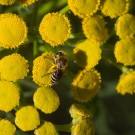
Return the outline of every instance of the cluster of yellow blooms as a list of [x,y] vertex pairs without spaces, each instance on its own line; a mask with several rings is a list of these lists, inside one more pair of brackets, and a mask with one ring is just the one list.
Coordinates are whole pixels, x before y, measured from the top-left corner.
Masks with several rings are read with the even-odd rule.
[[[79,102],[88,102],[99,92],[101,81],[101,75],[95,68],[98,64],[101,58],[102,46],[110,37],[104,16],[108,16],[112,19],[117,18],[115,25],[116,34],[119,38],[115,45],[114,54],[117,62],[121,63],[125,66],[135,66],[135,37],[134,39],[135,31],[135,16],[129,13],[128,12],[130,4],[129,0],[103,0],[105,1],[97,0],[86,0],[85,2],[81,0],[68,0],[67,4],[70,10],[81,19],[82,25],[82,30],[86,38],[77,44],[73,50],[74,61],[81,69],[75,76],[71,84],[71,88],[75,100]],[[0,135],[14,135],[16,131],[16,126],[23,131],[28,131],[35,130],[34,135],[57,135],[58,131],[53,123],[45,121],[41,122],[39,113],[37,109],[41,110],[43,113],[48,114],[52,113],[57,110],[60,104],[60,100],[58,94],[52,89],[53,84],[51,80],[51,77],[55,71],[56,64],[54,58],[54,53],[50,52],[46,52],[34,59],[33,64],[32,77],[34,82],[39,85],[33,96],[34,105],[24,106],[17,110],[15,118],[14,125],[9,121],[5,119],[0,119]],[[18,106],[20,101],[20,93],[21,89],[16,85],[17,81],[26,77],[29,71],[29,65],[27,60],[19,54],[15,53],[4,57],[0,61],[0,110],[8,112]],[[62,45],[70,38],[72,31],[70,21],[66,15],[58,12],[52,12],[54,13],[49,13],[44,16],[39,25],[39,33],[44,41],[54,47]],[[0,48],[10,49],[17,48],[21,45],[25,44],[26,38],[27,40],[28,29],[23,18],[18,15],[11,13],[0,14]],[[87,109],[82,106],[77,104],[73,104],[69,111],[73,119],[71,127],[71,135],[95,135],[95,130],[92,118],[92,114]],[[116,88],[118,93],[123,95],[127,93],[131,94],[135,93],[135,75],[134,77],[135,71],[131,70],[123,73]],[[27,6],[37,1],[35,0],[1,0],[0,5],[11,5],[17,2],[21,3],[22,6]],[[97,14],[98,10],[102,12],[102,14]]]
[[28,6],[36,2],[37,1],[39,0],[1,0],[0,3],[2,5],[13,5],[11,4],[19,3],[23,6]]

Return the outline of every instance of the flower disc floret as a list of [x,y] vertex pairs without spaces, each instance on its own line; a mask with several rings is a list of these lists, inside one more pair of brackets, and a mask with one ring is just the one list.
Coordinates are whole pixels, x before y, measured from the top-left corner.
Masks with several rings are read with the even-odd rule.
[[68,0],[68,4],[70,9],[74,14],[79,16],[80,17],[85,18],[83,17],[91,16],[99,9],[100,1],[101,0]]
[[21,18],[17,15],[10,13],[6,13],[4,14],[0,14],[0,47],[7,48],[16,48],[21,45],[25,41],[27,34],[27,28],[25,23],[22,18]]
[[93,42],[87,39],[87,40],[84,41],[78,44],[76,48],[73,51],[74,55],[74,59],[77,65],[78,65],[83,68],[89,69],[95,67],[98,63],[98,62],[101,58],[101,53],[100,44],[95,42]]
[[16,1],[17,0],[0,0],[0,4],[2,5],[6,5],[6,6],[14,4]]
[[110,18],[115,18],[124,14],[128,12],[129,8],[129,0],[104,0],[101,6],[101,10],[104,15],[107,16],[112,17]]
[[0,81],[0,110],[7,112],[11,111],[12,109],[18,105],[19,105],[20,95],[20,89],[14,84],[12,82]]
[[131,95],[135,93],[135,71],[132,71],[128,72],[125,74],[121,76],[116,88],[117,92],[122,95],[128,94],[132,94]]
[[122,39],[115,44],[115,48],[114,52],[117,62],[119,62],[125,65],[126,66],[131,66],[135,65],[135,39],[133,38],[128,37],[124,39]]
[[95,129],[94,124],[90,119],[86,118],[82,118],[77,124],[73,125],[72,129],[71,130],[71,135],[95,135]]
[[27,74],[29,70],[28,69],[28,61],[23,57],[19,54],[15,53],[12,54],[4,57],[0,60],[0,77],[2,80],[11,81],[15,82],[16,81],[20,79],[23,79]]
[[107,28],[106,27],[106,23],[102,16],[96,15],[95,16],[89,17],[84,18],[83,22],[82,23],[83,31],[86,37],[94,42],[99,42],[97,43],[103,44],[108,38],[109,37]]
[[16,129],[16,127],[9,121],[5,119],[0,119],[0,135],[15,135]]
[[59,135],[57,131],[56,130],[55,126],[50,122],[45,121],[43,125],[42,125],[38,128],[35,130],[34,134],[37,135]]
[[119,17],[117,20],[115,25],[116,33],[119,37],[119,38],[123,39],[121,38],[126,38],[127,36],[134,37],[135,35],[135,16],[134,16],[131,14],[126,14],[124,15]]
[[19,110],[16,112],[15,123],[22,131],[28,131],[33,130],[39,126],[40,124],[40,120],[38,111],[32,106],[26,106],[24,107],[23,107]]
[[71,32],[71,30],[70,23],[68,19],[65,15],[58,13],[48,13],[48,14],[44,16],[40,24],[39,28],[39,32],[42,37],[43,41],[44,40],[52,46],[62,45],[68,38]]
[[39,0],[18,0],[18,3],[19,1],[22,6],[26,6],[26,7],[36,2],[37,1]]
[[33,78],[34,82],[41,86],[45,86],[46,87],[51,86],[54,84],[51,81],[51,77],[55,70],[52,68],[57,66],[55,66],[54,54],[52,53],[44,53],[40,56],[39,56],[34,60],[33,65]]
[[98,93],[100,86],[101,81],[101,77],[99,73],[94,69],[89,69],[91,70],[83,70],[79,72],[73,80],[71,87],[72,91],[73,91],[74,97],[77,101],[82,102],[86,102],[88,101]]
[[46,87],[42,87],[38,88],[33,97],[34,103],[35,106],[43,112],[46,113],[51,113],[55,111],[56,111],[59,106],[60,102],[59,98],[57,94],[52,88],[48,87],[44,88]]

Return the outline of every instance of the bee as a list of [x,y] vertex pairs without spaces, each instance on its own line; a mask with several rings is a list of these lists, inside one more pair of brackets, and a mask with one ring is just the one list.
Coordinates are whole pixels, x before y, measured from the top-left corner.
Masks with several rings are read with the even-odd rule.
[[55,84],[60,80],[65,72],[68,65],[68,63],[67,54],[63,51],[58,51],[54,56],[55,63],[57,66],[56,71],[52,74],[51,79],[52,83]]

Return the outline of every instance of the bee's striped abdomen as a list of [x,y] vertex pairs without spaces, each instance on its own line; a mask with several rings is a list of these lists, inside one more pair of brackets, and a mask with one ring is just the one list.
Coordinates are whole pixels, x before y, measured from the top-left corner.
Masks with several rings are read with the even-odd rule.
[[53,74],[51,77],[52,84],[53,82],[55,84],[60,78],[61,80],[62,74],[63,76],[63,71],[59,69],[57,69]]

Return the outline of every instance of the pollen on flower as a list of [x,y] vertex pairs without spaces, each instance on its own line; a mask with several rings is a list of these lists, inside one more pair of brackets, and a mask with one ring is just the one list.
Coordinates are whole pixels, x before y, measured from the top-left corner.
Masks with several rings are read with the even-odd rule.
[[57,131],[56,130],[55,126],[50,122],[45,121],[43,125],[42,125],[34,131],[34,134],[37,135],[59,135]]
[[61,45],[67,40],[71,32],[71,28],[70,23],[68,19],[65,15],[58,13],[48,13],[48,14],[44,16],[40,24],[39,28],[39,32],[42,37],[43,41],[44,40],[52,46],[56,46]]
[[119,17],[116,22],[115,27],[116,33],[119,37],[119,38],[123,39],[121,38],[126,38],[127,36],[134,37],[135,33],[135,16],[134,16],[131,14],[126,14],[124,15]]
[[0,77],[2,80],[11,81],[15,82],[16,81],[20,79],[23,79],[27,74],[29,70],[28,69],[28,61],[23,57],[19,54],[15,53],[12,54],[4,57],[0,60]]
[[14,135],[16,131],[16,129],[15,125],[14,125],[9,121],[5,119],[0,119],[0,135]]
[[85,19],[82,21],[82,25],[83,31],[86,37],[92,41],[97,42],[101,44],[103,44],[108,38],[109,37],[107,28],[106,27],[106,23],[102,16],[96,15],[95,16],[83,18]]
[[18,1],[22,6],[26,6],[26,7],[36,2],[37,1],[39,0],[18,0]]
[[69,111],[71,116],[73,119],[82,118],[90,118],[91,120],[92,116],[92,115],[90,111],[88,110],[83,106],[79,104],[72,104]]
[[135,71],[130,71],[126,73],[121,76],[117,85],[116,89],[119,94],[123,95],[127,94],[131,94],[131,95],[135,93]]
[[16,1],[17,0],[0,0],[0,4],[2,5],[6,5],[6,6],[14,4]]
[[74,14],[79,16],[80,17],[85,18],[83,17],[91,16],[95,13],[96,13],[99,8],[100,4],[100,0],[84,0],[86,1],[78,0],[68,0],[68,4],[70,9]]
[[56,111],[60,104],[60,102],[59,98],[57,94],[52,88],[48,87],[42,87],[38,88],[36,92],[35,92],[33,97],[34,103],[35,106],[43,112],[46,113],[51,113],[55,111]]
[[0,47],[7,48],[15,48],[19,46],[23,43],[26,38],[27,34],[27,28],[25,22],[24,23],[23,19],[16,15],[11,13],[6,13],[4,14],[0,14]]
[[51,81],[51,77],[55,70],[56,66],[55,67],[54,54],[52,53],[44,53],[40,56],[39,56],[34,60],[33,65],[33,79],[35,83],[41,86],[45,86],[46,87],[51,86],[54,84]]
[[89,69],[92,68],[98,64],[98,62],[101,58],[101,53],[100,44],[87,39],[87,40],[84,41],[78,44],[76,48],[73,51],[74,55],[74,59],[77,65],[78,65],[83,68]]
[[0,81],[0,110],[7,112],[11,111],[12,109],[18,105],[19,105],[20,95],[20,89],[14,84],[12,82]]
[[94,124],[90,119],[86,118],[83,118],[79,120],[78,123],[74,124],[71,130],[71,134],[74,135],[95,135],[95,129]]
[[83,70],[79,72],[73,80],[71,87],[72,91],[73,91],[74,97],[77,101],[82,102],[86,102],[88,101],[98,93],[100,86],[101,81],[101,77],[99,73],[94,69],[89,69],[91,70]]
[[16,112],[15,123],[22,131],[28,131],[33,130],[39,126],[40,124],[40,120],[38,111],[32,106],[26,106],[24,107],[23,107],[19,110]]
[[133,38],[128,37],[123,39],[122,39],[115,44],[115,48],[114,52],[117,62],[119,62],[125,65],[126,66],[131,66],[135,65],[135,39]]
[[103,2],[101,6],[101,9],[102,13],[106,16],[108,16],[112,18],[115,18],[124,14],[128,12],[129,8],[129,3],[130,5],[129,0],[112,0],[114,1],[110,0],[107,0],[103,1]]

